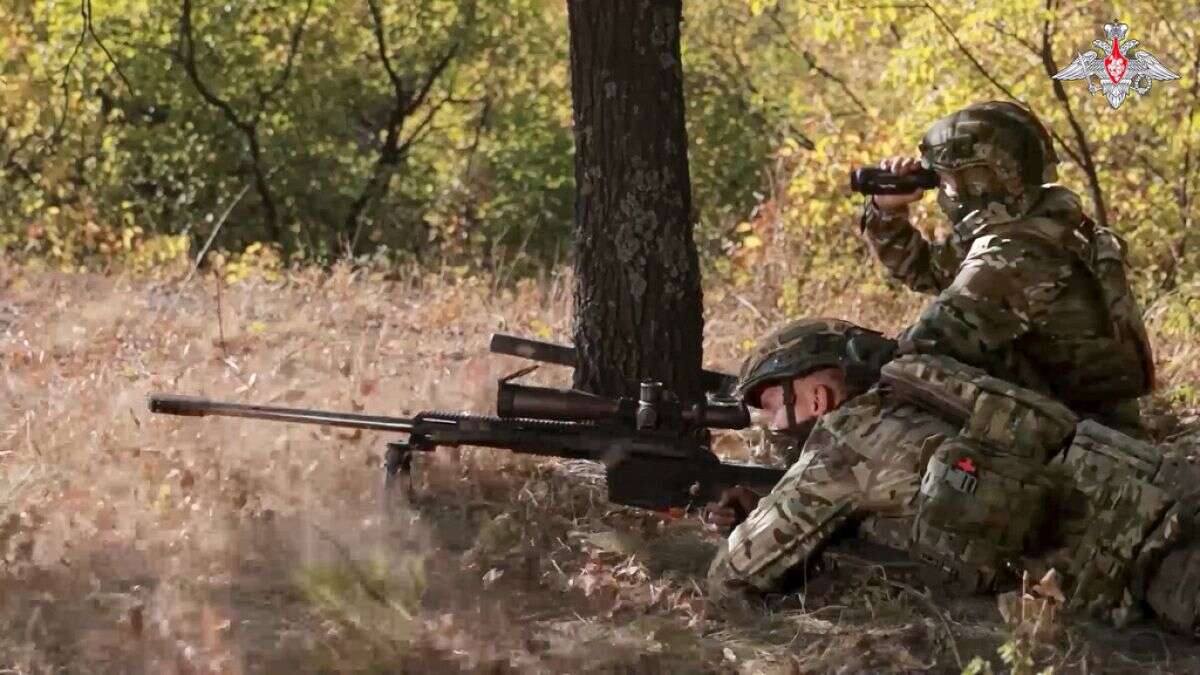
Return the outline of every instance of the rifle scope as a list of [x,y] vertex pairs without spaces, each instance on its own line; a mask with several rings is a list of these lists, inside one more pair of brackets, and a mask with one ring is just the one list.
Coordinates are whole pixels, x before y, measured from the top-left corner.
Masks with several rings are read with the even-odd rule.
[[519,418],[573,421],[637,420],[640,407],[644,421],[649,407],[654,409],[651,419],[664,421],[679,420],[691,424],[713,428],[740,429],[749,426],[749,415],[745,406],[711,403],[699,404],[689,407],[681,407],[671,394],[643,385],[643,397],[651,390],[658,391],[658,395],[643,401],[627,398],[612,399],[576,390],[567,390],[517,384],[501,381],[498,388],[496,402],[498,416],[504,418]]

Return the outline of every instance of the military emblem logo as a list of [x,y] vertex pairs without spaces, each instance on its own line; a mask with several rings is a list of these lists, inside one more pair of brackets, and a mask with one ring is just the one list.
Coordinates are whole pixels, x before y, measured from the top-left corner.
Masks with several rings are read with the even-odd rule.
[[1093,95],[1102,91],[1112,108],[1117,110],[1131,89],[1141,95],[1148,93],[1154,80],[1170,80],[1179,79],[1179,75],[1169,70],[1156,58],[1145,50],[1133,51],[1139,44],[1137,40],[1124,40],[1128,30],[1128,25],[1115,20],[1103,26],[1106,41],[1093,40],[1093,50],[1078,54],[1072,63],[1052,77],[1057,80],[1087,80],[1089,92]]

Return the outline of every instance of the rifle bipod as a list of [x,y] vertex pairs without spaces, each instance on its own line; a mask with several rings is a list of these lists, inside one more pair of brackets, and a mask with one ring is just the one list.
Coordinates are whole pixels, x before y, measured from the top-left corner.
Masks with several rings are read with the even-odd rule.
[[[413,491],[412,464],[412,458],[413,446],[407,441],[394,441],[388,443],[383,465],[384,472],[383,493],[382,497],[384,502],[385,511],[390,510],[398,501],[402,493],[406,501],[411,501]],[[407,478],[407,489],[399,487],[402,475]]]

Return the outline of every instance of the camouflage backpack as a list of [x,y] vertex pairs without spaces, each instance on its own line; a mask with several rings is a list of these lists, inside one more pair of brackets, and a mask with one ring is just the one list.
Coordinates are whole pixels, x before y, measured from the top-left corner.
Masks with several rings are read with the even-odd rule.
[[1051,465],[1066,476],[1057,507],[1060,540],[1063,545],[1061,561],[1067,580],[1068,609],[1084,611],[1120,626],[1139,616],[1144,602],[1170,627],[1189,633],[1195,630],[1200,608],[1197,584],[1200,580],[1200,474],[1195,463],[1197,447],[1185,443],[1158,448],[1087,419],[1079,424],[1072,445]]

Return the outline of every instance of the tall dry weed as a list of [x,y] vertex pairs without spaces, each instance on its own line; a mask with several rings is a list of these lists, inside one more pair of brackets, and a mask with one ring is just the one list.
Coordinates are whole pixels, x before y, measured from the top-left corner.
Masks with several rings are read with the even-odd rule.
[[[840,654],[864,625],[912,641],[903,662],[918,664],[945,647],[917,614],[876,612],[847,619],[846,629],[815,631],[815,618],[788,620],[793,635],[807,635],[804,651],[778,625],[765,640],[709,614],[700,585],[713,546],[692,521],[670,521],[608,505],[593,469],[488,450],[441,451],[420,459],[411,506],[386,519],[378,505],[383,434],[225,419],[174,418],[147,414],[146,394],[167,391],[229,400],[403,415],[426,409],[492,411],[495,379],[525,364],[486,353],[489,333],[504,331],[568,342],[572,278],[566,270],[508,284],[454,270],[382,274],[365,269],[291,270],[274,282],[254,277],[229,285],[202,274],[186,285],[158,279],[19,271],[0,263],[0,666],[23,672],[220,672],[466,670],[695,672],[793,666],[797,654]],[[734,371],[753,339],[784,318],[776,288],[707,288],[706,364]],[[802,295],[807,314],[841,316],[892,332],[914,316],[922,300],[914,296],[844,293],[813,285]],[[1194,342],[1155,335],[1168,385],[1194,376]],[[543,384],[568,385],[567,369],[546,366],[530,376]],[[893,594],[846,596],[856,606],[897,602]],[[747,637],[745,649],[718,631]],[[739,453],[737,439],[723,439],[721,447]]]

